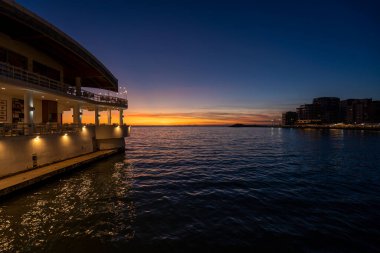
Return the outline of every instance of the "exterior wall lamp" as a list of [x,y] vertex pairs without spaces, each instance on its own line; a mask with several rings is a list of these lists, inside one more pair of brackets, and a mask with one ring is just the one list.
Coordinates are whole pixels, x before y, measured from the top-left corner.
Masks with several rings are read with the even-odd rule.
[[29,110],[33,112],[34,110],[35,112],[35,107],[30,107],[30,109]]

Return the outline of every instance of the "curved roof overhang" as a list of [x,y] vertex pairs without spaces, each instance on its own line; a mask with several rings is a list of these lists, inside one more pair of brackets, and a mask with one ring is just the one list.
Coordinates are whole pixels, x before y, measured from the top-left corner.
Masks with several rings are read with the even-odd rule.
[[74,84],[74,78],[77,76],[82,78],[82,86],[109,90],[114,91],[118,91],[118,81],[106,67],[94,56],[77,42],[63,32],[46,21],[10,0],[0,0],[0,31],[14,39],[25,43],[48,55],[58,62],[64,67],[65,81],[70,84]]

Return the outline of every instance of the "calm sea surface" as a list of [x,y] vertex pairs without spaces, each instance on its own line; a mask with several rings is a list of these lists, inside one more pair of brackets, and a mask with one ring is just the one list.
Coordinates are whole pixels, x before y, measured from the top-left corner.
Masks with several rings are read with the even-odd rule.
[[154,128],[133,128],[131,137],[126,139],[128,147],[125,153],[93,164],[84,169],[0,201],[0,251],[21,252],[193,252],[203,249],[218,251],[299,252],[380,252],[380,132],[329,130],[307,130],[256,128],[191,127],[158,127]]

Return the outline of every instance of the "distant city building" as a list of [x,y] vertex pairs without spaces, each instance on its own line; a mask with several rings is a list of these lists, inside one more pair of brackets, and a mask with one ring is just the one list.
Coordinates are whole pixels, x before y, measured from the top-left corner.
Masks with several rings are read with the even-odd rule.
[[321,115],[320,110],[320,106],[317,104],[304,104],[297,108],[297,113],[298,119],[297,123],[303,124],[314,123],[319,123],[321,122],[320,115]]
[[380,101],[372,101],[371,110],[371,114],[372,122],[380,123]]
[[314,118],[321,120],[322,123],[337,123],[339,120],[340,99],[341,98],[333,97],[319,97],[313,99],[313,105],[316,106],[318,105],[319,109],[319,118]]
[[288,111],[290,112],[283,113],[282,116],[282,125],[294,125],[296,122],[298,118],[297,113],[298,112],[294,112]]
[[355,124],[367,123],[377,121],[373,118],[375,117],[374,112],[373,103],[372,99],[349,99],[341,101],[340,108],[341,119],[344,123]]
[[355,122],[355,108],[354,110],[355,100],[357,99],[349,99],[345,100],[342,100],[340,103],[340,117],[342,122],[346,123],[351,124]]
[[[374,101],[370,98],[362,99],[351,99],[341,100],[337,97],[319,97],[313,99],[313,104],[304,104],[299,106],[296,113],[292,112],[287,112],[282,115],[282,125],[303,124],[331,124],[341,122],[348,124],[376,123],[380,123],[380,101]],[[295,123],[291,120],[296,118]]]
[[355,121],[357,124],[371,122],[371,109],[372,99],[357,99],[355,103]]

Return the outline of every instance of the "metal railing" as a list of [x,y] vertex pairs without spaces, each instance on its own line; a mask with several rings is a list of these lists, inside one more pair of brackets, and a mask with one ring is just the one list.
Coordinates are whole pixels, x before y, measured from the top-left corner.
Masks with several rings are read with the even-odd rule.
[[76,124],[59,124],[55,123],[37,124],[31,124],[19,123],[15,124],[7,123],[0,123],[0,137],[13,136],[37,135],[57,134],[61,134],[78,132],[81,130],[81,126]]
[[105,95],[99,95],[89,91],[81,90],[78,94],[76,88],[62,82],[57,81],[46,77],[11,65],[6,63],[0,62],[0,76],[12,79],[23,81],[28,84],[32,84],[43,88],[53,90],[51,91],[59,92],[65,95],[69,95],[77,97],[102,103],[109,104],[115,106],[119,106],[128,107],[128,100],[123,98]]

